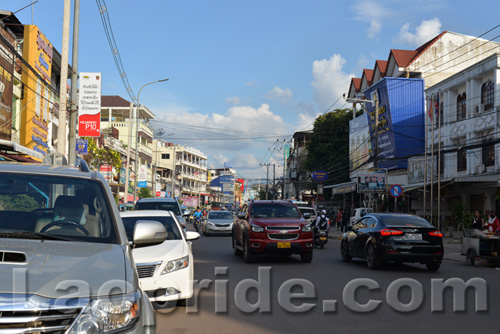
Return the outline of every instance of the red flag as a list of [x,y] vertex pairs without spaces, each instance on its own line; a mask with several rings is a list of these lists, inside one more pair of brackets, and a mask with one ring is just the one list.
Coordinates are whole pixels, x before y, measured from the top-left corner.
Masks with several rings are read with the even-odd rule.
[[432,113],[433,105],[433,100],[432,95],[429,101],[428,112],[428,114],[430,119],[432,120],[433,116],[433,111]]
[[438,93],[437,99],[435,103],[435,113],[437,117],[439,114],[439,95]]

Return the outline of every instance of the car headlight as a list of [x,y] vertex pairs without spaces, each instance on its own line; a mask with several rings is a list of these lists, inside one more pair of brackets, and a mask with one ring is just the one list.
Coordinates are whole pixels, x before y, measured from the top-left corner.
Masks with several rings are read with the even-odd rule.
[[213,226],[215,226],[214,223],[210,222],[208,222],[208,225]]
[[100,299],[92,301],[85,309],[70,330],[69,334],[97,334],[120,330],[125,330],[133,327],[139,318],[140,312],[140,299],[141,293],[138,291],[131,294],[114,297],[107,299]]
[[190,257],[187,256],[174,260],[169,261],[165,266],[161,274],[162,275],[178,270],[185,268],[189,266],[189,258]]
[[302,229],[302,232],[311,232],[312,230],[312,229],[311,225],[304,225]]
[[258,225],[256,225],[252,224],[251,226],[251,230],[254,232],[264,232],[264,228]]

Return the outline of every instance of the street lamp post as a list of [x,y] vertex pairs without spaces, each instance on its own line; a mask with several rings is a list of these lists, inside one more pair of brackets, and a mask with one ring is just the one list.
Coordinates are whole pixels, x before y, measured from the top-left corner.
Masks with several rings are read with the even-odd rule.
[[139,142],[138,133],[138,119],[139,119],[138,115],[140,111],[140,94],[143,88],[146,86],[157,83],[162,82],[169,80],[169,78],[165,78],[167,79],[163,79],[144,84],[139,90],[137,98],[137,106],[135,116],[136,132],[135,153],[135,157],[134,172],[135,176],[134,189],[134,202],[135,202],[137,194],[137,189],[138,177],[137,173],[138,159],[138,140]]

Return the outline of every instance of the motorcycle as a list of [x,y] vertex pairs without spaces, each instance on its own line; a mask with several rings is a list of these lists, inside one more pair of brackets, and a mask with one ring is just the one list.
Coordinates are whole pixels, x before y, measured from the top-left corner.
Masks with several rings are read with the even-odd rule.
[[198,231],[198,234],[201,228],[201,217],[196,217],[194,223],[193,222],[194,226],[194,227],[197,233]]
[[315,239],[314,243],[315,247],[319,247],[323,250],[324,246],[328,241],[328,231],[326,230],[321,230],[317,229],[315,232]]

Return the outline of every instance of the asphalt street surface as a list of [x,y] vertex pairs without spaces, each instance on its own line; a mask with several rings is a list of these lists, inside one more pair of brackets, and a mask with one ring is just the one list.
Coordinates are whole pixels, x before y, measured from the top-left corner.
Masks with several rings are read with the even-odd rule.
[[[157,311],[157,333],[333,333],[420,333],[431,330],[438,333],[474,333],[497,330],[500,313],[500,270],[482,266],[468,267],[465,263],[445,260],[438,272],[428,272],[423,264],[386,264],[377,270],[369,270],[363,260],[355,259],[349,263],[342,262],[340,255],[340,240],[329,240],[324,249],[315,249],[312,263],[301,263],[299,255],[285,257],[273,256],[259,257],[255,263],[247,264],[242,257],[233,255],[230,236],[204,236],[193,242],[195,278],[203,288],[198,288],[196,300],[188,307],[181,306]],[[477,292],[482,289],[467,288],[465,293],[457,292],[457,296],[464,295],[465,311],[454,310],[454,306],[461,308],[451,288],[444,289],[444,294],[431,290],[432,281],[451,282],[473,280],[478,286],[486,288],[485,293]],[[366,285],[353,290],[348,289],[357,281]],[[363,304],[372,306],[376,303],[374,310],[362,309]],[[352,300],[357,303],[353,307]]]

